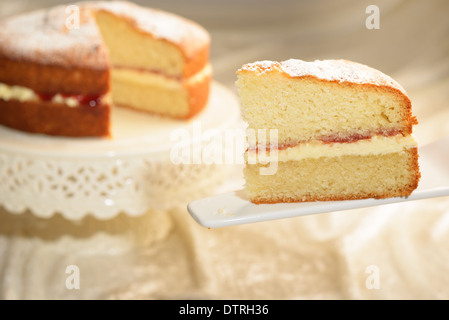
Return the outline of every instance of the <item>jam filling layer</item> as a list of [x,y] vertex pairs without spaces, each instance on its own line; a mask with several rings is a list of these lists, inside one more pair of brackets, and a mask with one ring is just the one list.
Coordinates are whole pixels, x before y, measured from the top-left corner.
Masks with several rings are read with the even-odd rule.
[[85,106],[94,107],[105,102],[105,95],[85,95],[61,93],[39,93],[29,88],[13,85],[13,86],[2,83],[0,83],[0,99],[7,101],[12,100],[17,100],[21,102],[32,101],[39,101],[57,103],[66,105],[69,107]]
[[57,94],[39,93],[37,94],[41,101],[46,101],[44,102],[50,101],[58,103],[58,102],[67,104],[73,106],[77,106],[81,105],[93,107],[102,104],[103,95],[84,95],[62,94],[61,93]]
[[253,159],[257,158],[259,162],[282,161],[295,161],[308,158],[333,157],[348,155],[375,155],[399,152],[404,151],[408,149],[417,147],[417,143],[412,135],[407,135],[397,134],[392,136],[376,135],[366,139],[361,139],[348,143],[347,141],[343,142],[335,142],[331,143],[315,140],[284,148],[273,148],[269,149],[257,148],[248,149],[245,157]]
[[312,140],[306,141],[301,141],[293,143],[276,144],[251,146],[248,149],[252,151],[256,151],[256,153],[258,149],[276,150],[275,149],[279,151],[306,144],[315,142],[319,142],[323,144],[332,144],[353,143],[357,142],[361,140],[369,140],[377,136],[390,137],[399,135],[404,136],[401,129],[397,128],[390,128],[386,129],[381,129],[381,130],[347,134],[337,134],[322,136]]

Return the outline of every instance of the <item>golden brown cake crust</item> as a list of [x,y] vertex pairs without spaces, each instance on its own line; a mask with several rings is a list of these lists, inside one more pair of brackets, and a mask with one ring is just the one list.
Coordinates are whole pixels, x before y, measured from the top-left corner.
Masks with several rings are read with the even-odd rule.
[[204,79],[200,81],[196,82],[192,84],[187,84],[187,88],[189,92],[189,99],[190,111],[186,118],[187,119],[191,118],[203,110],[207,104],[210,91],[211,75],[204,77]]
[[110,105],[106,104],[100,104],[93,107],[86,105],[81,105],[77,107],[69,107],[63,104],[54,103],[49,101],[36,101],[20,102],[16,100],[5,101],[0,99],[0,124],[23,131],[34,133],[78,137],[101,136],[109,136]]
[[38,93],[58,93],[88,95],[102,95],[108,92],[110,87],[109,78],[109,70],[90,69],[70,68],[53,65],[44,65],[34,62],[16,60],[12,60],[4,57],[0,57],[0,68],[2,71],[0,74],[0,83],[11,85],[23,86],[31,89]]

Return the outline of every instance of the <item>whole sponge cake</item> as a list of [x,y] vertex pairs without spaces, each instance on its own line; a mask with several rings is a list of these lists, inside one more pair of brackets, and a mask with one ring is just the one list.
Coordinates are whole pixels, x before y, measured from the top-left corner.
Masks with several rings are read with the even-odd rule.
[[[12,17],[0,22],[0,106],[0,124],[25,131],[55,135],[76,136],[109,136],[111,127],[110,116],[112,104],[130,107],[144,111],[175,118],[188,119],[202,110],[207,102],[211,77],[209,58],[210,38],[208,32],[197,24],[182,17],[162,11],[138,6],[128,2],[80,2],[71,6],[79,11],[70,11],[68,6],[59,6]],[[76,17],[70,16],[79,13]]]
[[257,132],[263,129],[275,130],[277,140],[267,145],[265,135],[254,134],[246,155],[247,163],[244,170],[247,191],[251,200],[256,203],[338,200],[406,196],[416,189],[420,176],[418,164],[417,144],[411,135],[413,125],[417,123],[411,112],[411,103],[404,89],[396,82],[385,74],[364,65],[344,60],[329,60],[309,62],[293,59],[284,62],[260,61],[245,65],[239,70],[237,83],[241,100],[243,117],[248,122],[249,130]]

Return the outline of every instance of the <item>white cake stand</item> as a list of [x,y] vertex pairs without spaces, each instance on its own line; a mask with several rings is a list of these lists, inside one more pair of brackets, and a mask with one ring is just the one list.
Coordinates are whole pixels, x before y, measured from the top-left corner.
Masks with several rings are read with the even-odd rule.
[[[200,163],[193,164],[173,159],[175,148],[186,141],[191,151],[205,143],[205,132],[209,139],[214,135],[222,135],[226,130],[241,126],[238,101],[233,93],[220,84],[212,82],[210,100],[204,111],[188,122],[168,119],[122,108],[114,108],[112,116],[112,138],[69,138],[30,134],[0,126],[0,204],[11,213],[21,213],[28,210],[38,217],[50,217],[59,212],[67,219],[78,220],[89,214],[99,219],[109,219],[121,212],[134,216],[142,214],[150,209],[166,210],[176,205],[186,203],[223,181],[228,173],[229,166],[213,163]],[[198,140],[199,129],[202,134]]]

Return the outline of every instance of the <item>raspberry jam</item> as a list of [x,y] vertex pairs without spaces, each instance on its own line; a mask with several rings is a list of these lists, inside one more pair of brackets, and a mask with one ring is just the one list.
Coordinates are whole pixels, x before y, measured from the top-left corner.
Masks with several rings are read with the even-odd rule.
[[[70,98],[74,99],[78,101],[79,105],[94,107],[100,104],[101,104],[102,96],[98,95],[79,95],[69,94],[61,93],[63,94],[59,94],[64,98]],[[56,95],[57,94],[42,93],[38,93],[39,98],[43,101],[51,101]]]

